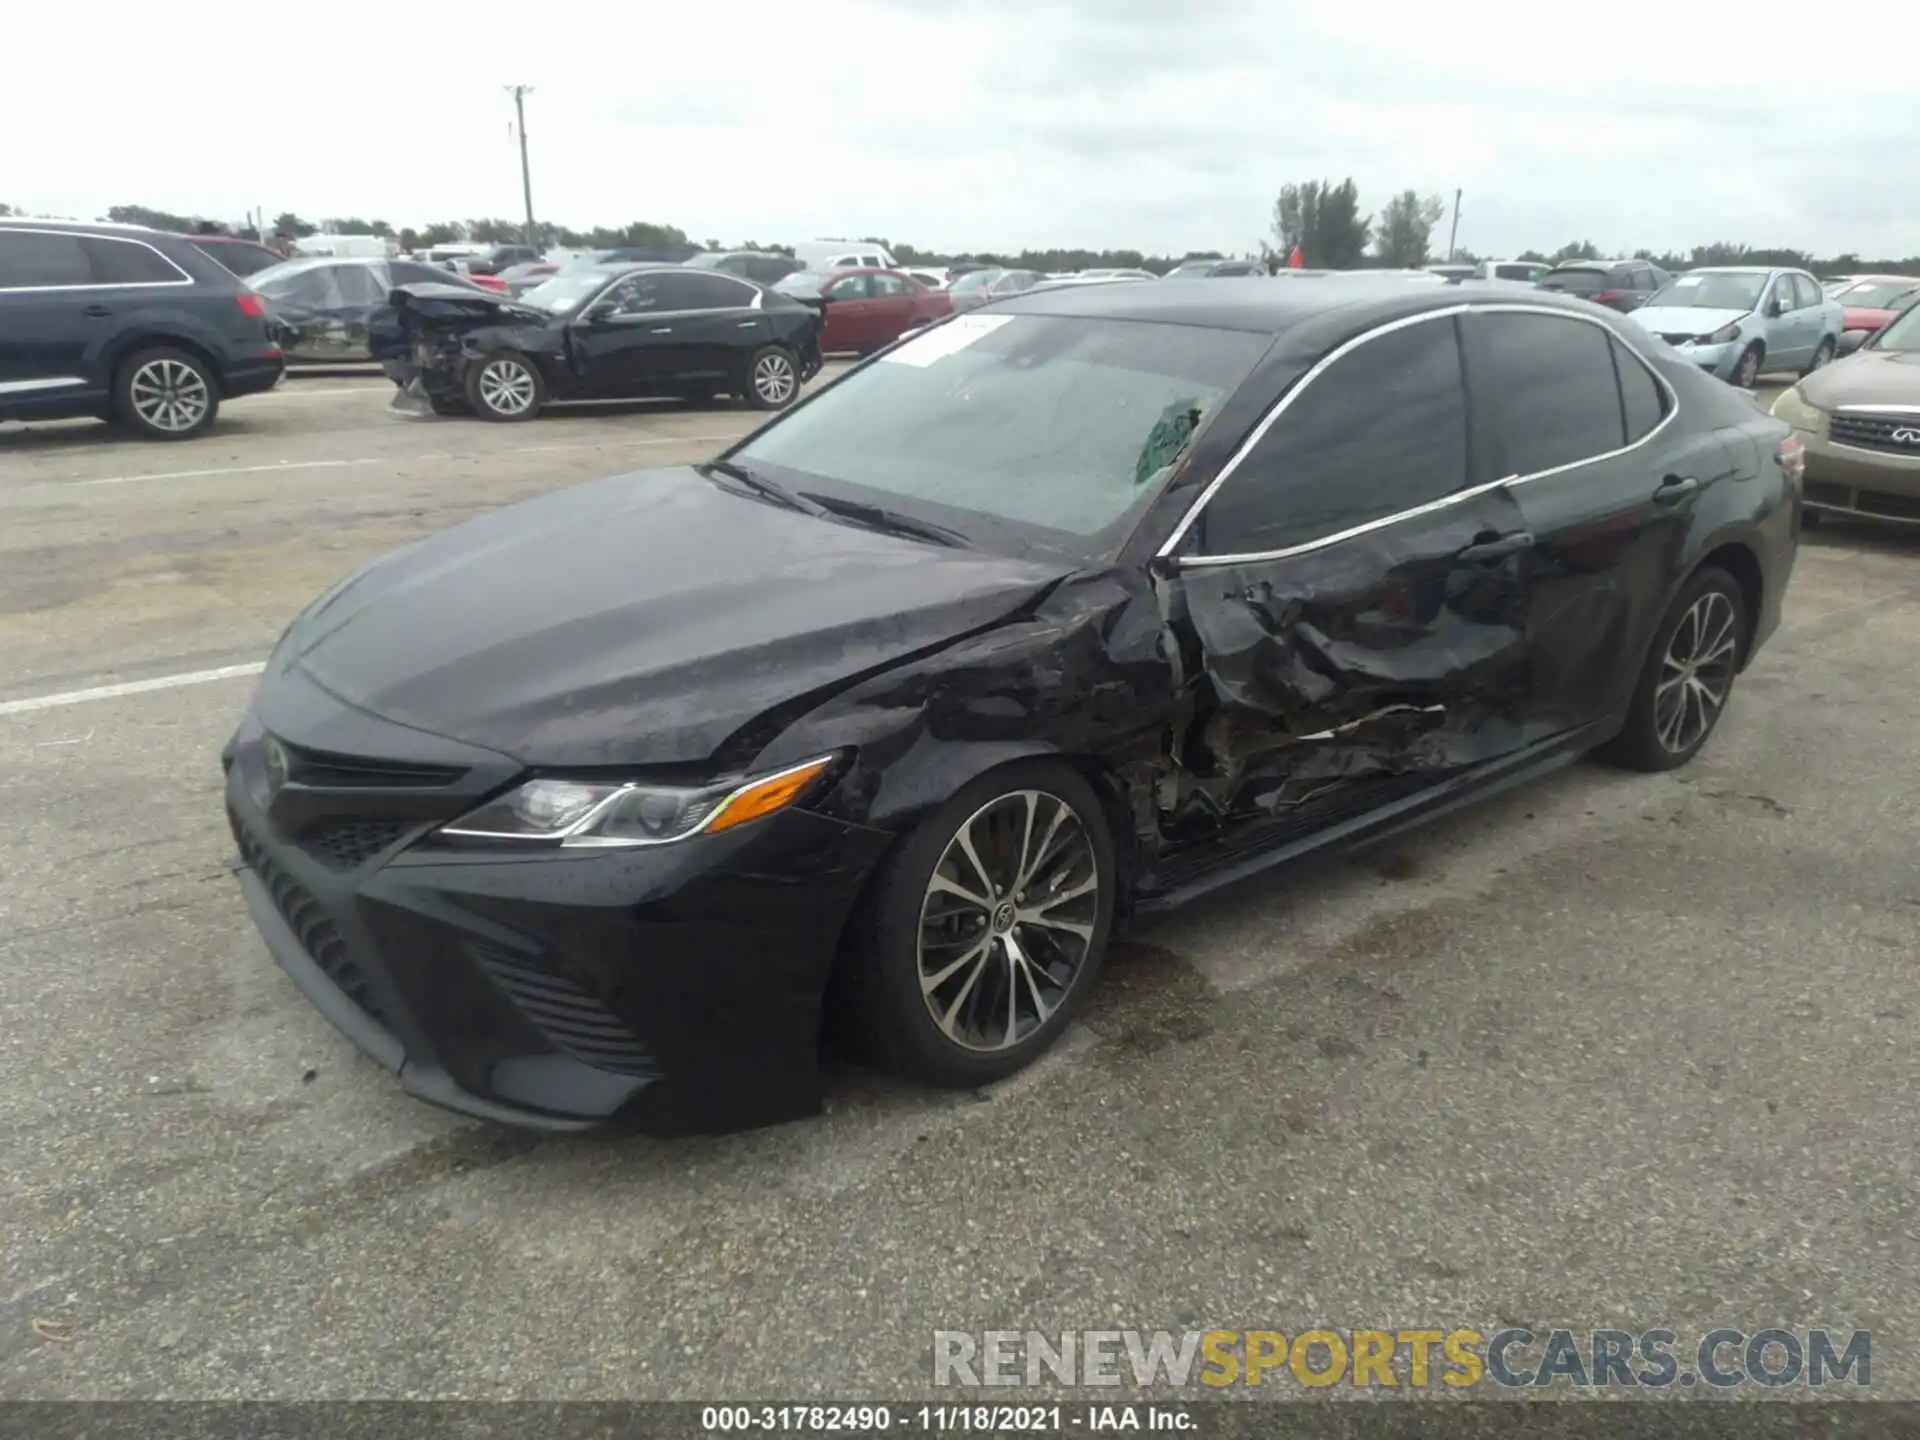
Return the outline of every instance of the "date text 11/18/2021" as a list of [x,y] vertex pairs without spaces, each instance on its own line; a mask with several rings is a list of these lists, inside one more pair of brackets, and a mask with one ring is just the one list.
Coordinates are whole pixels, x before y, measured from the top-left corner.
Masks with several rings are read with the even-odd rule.
[[1118,1404],[1048,1405],[965,1404],[912,1406],[807,1404],[758,1406],[740,1405],[702,1407],[701,1430],[708,1435],[775,1432],[853,1435],[900,1434],[1045,1434],[1147,1431],[1170,1433],[1195,1431],[1195,1418],[1179,1405]]

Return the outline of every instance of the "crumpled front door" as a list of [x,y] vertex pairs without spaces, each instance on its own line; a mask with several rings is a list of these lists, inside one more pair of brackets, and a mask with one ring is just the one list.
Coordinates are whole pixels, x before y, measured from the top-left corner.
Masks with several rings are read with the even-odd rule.
[[1515,498],[1502,486],[1304,554],[1278,559],[1212,565],[1188,561],[1162,587],[1169,622],[1181,642],[1192,707],[1181,759],[1186,782],[1170,809],[1175,822],[1224,823],[1281,819],[1335,802],[1349,806],[1390,789],[1407,792],[1513,750],[1529,741],[1528,551]]

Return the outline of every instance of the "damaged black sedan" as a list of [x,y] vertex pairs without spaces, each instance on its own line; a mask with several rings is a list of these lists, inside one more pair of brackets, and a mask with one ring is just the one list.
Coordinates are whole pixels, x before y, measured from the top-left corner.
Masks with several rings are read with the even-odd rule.
[[785,409],[822,366],[818,311],[735,276],[669,265],[587,265],[568,267],[514,299],[432,283],[397,286],[367,325],[373,354],[399,389],[395,409],[513,422],[533,419],[549,401],[673,396],[698,404],[728,394],[759,410]]
[[223,759],[246,902],[271,951],[309,999],[414,1094],[473,1115],[560,1129],[620,1118],[655,1130],[735,1128],[806,1115],[822,1102],[815,1056],[829,1024],[861,1037],[880,1060],[933,1085],[976,1086],[1020,1070],[1056,1040],[1088,995],[1117,926],[1319,849],[1376,837],[1599,749],[1642,771],[1684,765],[1715,730],[1739,674],[1776,626],[1797,546],[1800,452],[1787,427],[1595,305],[1384,283],[1327,289],[1232,279],[1207,287],[1092,286],[1033,294],[944,322],[887,350],[705,465],[618,476],[501,510],[376,563],[324,595],[288,628]]

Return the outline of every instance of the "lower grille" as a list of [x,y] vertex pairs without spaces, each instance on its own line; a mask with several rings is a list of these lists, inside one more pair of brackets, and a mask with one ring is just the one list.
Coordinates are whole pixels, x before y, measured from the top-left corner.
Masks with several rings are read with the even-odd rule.
[[314,830],[300,837],[300,845],[332,868],[343,871],[357,868],[400,841],[413,827],[410,822],[350,820],[327,821]]
[[1806,481],[1803,486],[1803,496],[1807,503],[1851,511],[1861,514],[1899,520],[1920,520],[1920,497],[1896,494],[1864,488],[1857,489],[1827,481]]
[[343,937],[312,894],[280,866],[229,809],[230,826],[244,860],[267,889],[278,912],[293,931],[304,951],[346,996],[372,1018],[385,1025],[387,1019],[376,1002],[366,976],[352,960]]
[[1692,343],[1695,338],[1692,334],[1663,334],[1660,338],[1668,344],[1676,347]]
[[653,1062],[633,1031],[585,989],[565,978],[535,966],[528,960],[492,946],[475,943],[469,947],[475,959],[512,1002],[555,1047],[596,1068],[631,1075],[653,1075]]
[[1827,481],[1807,480],[1803,486],[1804,499],[1810,503],[1830,505],[1845,508],[1852,508],[1852,493],[1849,487]]
[[1907,455],[1920,459],[1920,415],[1904,415],[1834,414],[1829,421],[1829,436],[1834,443]]

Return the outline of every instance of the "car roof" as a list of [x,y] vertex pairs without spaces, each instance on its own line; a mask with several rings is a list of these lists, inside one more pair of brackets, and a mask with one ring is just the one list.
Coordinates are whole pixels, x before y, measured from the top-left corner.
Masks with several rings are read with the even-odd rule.
[[23,216],[0,217],[0,226],[34,229],[69,230],[85,233],[95,232],[149,235],[170,235],[176,232],[161,231],[148,226],[113,221],[83,221]]
[[[990,306],[995,313],[1170,323],[1278,336],[1300,324],[1342,310],[1358,321],[1376,322],[1465,305],[1512,305],[1511,291],[1475,290],[1445,284],[1413,285],[1398,277],[1359,278],[1337,285],[1275,285],[1268,276],[1229,277],[1207,287],[1125,284],[1062,286],[1024,292]],[[1576,298],[1529,292],[1527,303],[1589,316],[1594,308]]]
[[1804,273],[1799,266],[1782,266],[1717,265],[1692,267],[1681,273],[1690,274],[1741,274],[1768,275],[1783,271],[1795,273]]

